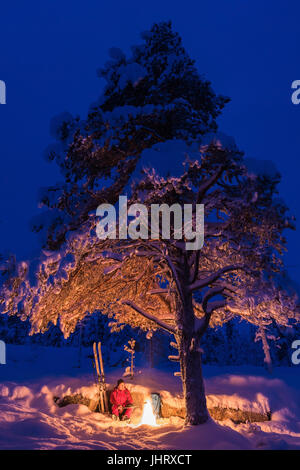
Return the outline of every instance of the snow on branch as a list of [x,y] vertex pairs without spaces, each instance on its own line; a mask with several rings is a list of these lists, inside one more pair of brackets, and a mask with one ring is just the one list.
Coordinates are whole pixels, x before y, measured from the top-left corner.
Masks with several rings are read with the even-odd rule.
[[220,165],[216,172],[209,178],[201,184],[201,185],[198,190],[196,202],[198,204],[200,204],[205,194],[216,182],[220,177],[225,169],[225,165]]
[[241,265],[230,265],[220,269],[216,272],[210,275],[203,279],[198,280],[193,283],[189,286],[189,290],[191,291],[195,291],[202,288],[206,287],[222,277],[222,275],[226,274],[226,273],[238,270],[242,270],[247,272],[248,270],[245,266]]
[[134,302],[128,300],[124,300],[123,302],[122,300],[122,304],[127,305],[133,309],[141,315],[151,321],[152,321],[162,328],[168,331],[173,334],[177,333],[176,332],[175,328],[159,319],[156,317],[144,311],[141,307],[137,306]]
[[206,330],[208,328],[211,316],[214,310],[226,307],[226,301],[224,300],[216,301],[208,303],[211,298],[217,295],[223,294],[224,288],[222,287],[216,287],[209,290],[204,296],[202,303],[202,308],[204,312],[204,317],[199,320],[196,332],[197,336],[202,336]]

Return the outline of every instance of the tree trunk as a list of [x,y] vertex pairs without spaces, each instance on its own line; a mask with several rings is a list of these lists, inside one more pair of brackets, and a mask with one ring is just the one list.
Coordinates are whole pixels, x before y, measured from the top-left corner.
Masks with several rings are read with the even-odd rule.
[[184,396],[186,408],[186,424],[196,425],[205,423],[208,418],[208,414],[203,377],[202,372],[201,355],[200,351],[190,351],[189,345],[190,341],[183,341],[184,345],[183,346],[182,357],[180,361]]
[[262,326],[260,329],[260,333],[263,346],[264,355],[265,355],[264,361],[266,365],[266,367],[269,373],[272,374],[272,361],[270,353],[270,347],[268,343],[266,335],[265,330]]
[[179,349],[179,356],[184,398],[186,407],[186,424],[198,425],[206,422],[209,416],[207,408],[204,384],[202,373],[202,365],[199,338],[196,338],[194,328],[195,320],[192,302],[192,296],[188,295],[185,300],[185,306],[178,314],[178,322],[182,327],[177,338],[177,342]]

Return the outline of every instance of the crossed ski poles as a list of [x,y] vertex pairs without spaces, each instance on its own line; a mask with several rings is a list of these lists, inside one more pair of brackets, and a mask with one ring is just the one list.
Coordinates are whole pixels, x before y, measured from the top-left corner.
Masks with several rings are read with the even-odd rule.
[[98,342],[98,352],[97,349],[97,345],[95,341],[93,344],[94,359],[97,375],[97,381],[99,389],[99,401],[101,412],[103,413],[108,411],[108,404],[106,392],[106,387],[104,371],[102,355],[101,348],[101,342]]

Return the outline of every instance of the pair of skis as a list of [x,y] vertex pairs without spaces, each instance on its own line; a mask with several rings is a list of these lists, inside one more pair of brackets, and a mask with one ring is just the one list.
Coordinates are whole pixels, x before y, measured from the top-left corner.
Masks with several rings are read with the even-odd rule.
[[93,342],[93,348],[95,365],[97,376],[97,381],[99,397],[98,400],[99,406],[99,410],[103,413],[108,412],[108,403],[106,391],[106,387],[104,371],[102,355],[101,348],[101,342],[97,342],[99,343]]

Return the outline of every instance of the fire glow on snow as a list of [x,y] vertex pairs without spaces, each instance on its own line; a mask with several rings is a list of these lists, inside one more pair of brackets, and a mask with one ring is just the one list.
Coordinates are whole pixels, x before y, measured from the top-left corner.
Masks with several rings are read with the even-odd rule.
[[142,425],[147,424],[145,425],[157,426],[156,419],[155,414],[154,416],[152,405],[150,399],[147,399],[144,406],[143,412],[139,426]]

